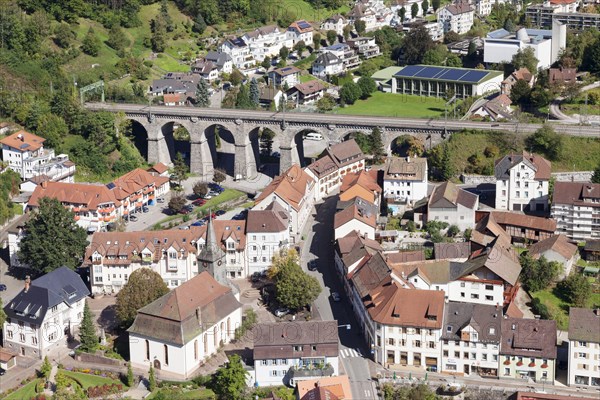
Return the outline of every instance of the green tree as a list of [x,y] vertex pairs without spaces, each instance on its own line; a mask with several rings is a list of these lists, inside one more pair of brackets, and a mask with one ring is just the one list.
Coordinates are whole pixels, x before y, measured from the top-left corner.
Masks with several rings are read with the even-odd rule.
[[194,195],[198,197],[202,197],[204,196],[209,192],[209,188],[207,184],[199,181],[195,183],[193,187],[193,191]]
[[156,18],[152,19],[150,24],[151,30],[151,40],[152,51],[161,53],[164,52],[166,48],[167,36],[167,28],[165,22],[159,14]]
[[206,30],[207,26],[206,22],[205,22],[204,18],[200,12],[199,11],[196,15],[192,29],[195,33],[202,34]]
[[130,42],[125,33],[118,24],[114,24],[112,28],[110,29],[108,34],[107,45],[114,49],[118,51],[122,51],[130,45]]
[[364,35],[364,34],[366,30],[366,23],[361,19],[354,21],[354,28],[358,34],[360,36]]
[[371,94],[377,90],[377,85],[374,80],[374,79],[369,76],[363,76],[358,80],[357,84],[359,88],[361,91],[361,99],[365,99],[371,96]]
[[34,213],[34,217],[25,224],[25,234],[20,244],[19,259],[33,270],[37,274],[42,274],[50,272],[62,266],[74,269],[80,265],[88,243],[85,230],[76,224],[73,212],[66,209],[57,199],[43,198],[39,202],[39,210]]
[[330,111],[331,111],[335,108],[336,104],[336,102],[332,95],[326,93],[323,97],[316,102],[317,110],[318,112],[323,113]]
[[282,46],[280,50],[279,51],[279,55],[280,59],[284,61],[287,60],[287,59],[289,55],[289,50],[286,46]]
[[65,137],[67,136],[69,129],[63,118],[53,113],[46,113],[41,115],[37,123],[38,127],[35,129],[35,133],[46,139],[45,145],[51,148],[60,148]]
[[267,128],[263,128],[260,132],[259,139],[259,145],[261,153],[268,156],[272,153],[273,140],[276,134],[271,130]]
[[249,98],[250,102],[253,106],[255,109],[259,107],[260,95],[259,87],[258,84],[257,80],[253,77],[250,82],[249,91]]
[[534,292],[545,289],[554,281],[558,278],[560,271],[560,265],[556,262],[549,262],[544,256],[536,260],[526,253],[520,256],[520,261],[522,268],[520,278],[525,287],[531,292]]
[[441,4],[441,0],[432,0],[432,7],[435,13],[439,9]]
[[180,187],[182,183],[187,177],[187,174],[189,170],[184,158],[182,154],[179,151],[176,155],[174,162],[173,171],[171,175],[171,179],[175,181]]
[[186,203],[186,201],[184,197],[180,195],[176,195],[171,197],[168,203],[168,207],[171,211],[175,213],[179,213],[182,210]]
[[169,292],[168,288],[160,274],[148,268],[140,268],[132,273],[127,282],[122,288],[117,295],[116,304],[116,312],[117,318],[123,327],[128,327],[132,324],[139,309],[149,304]]
[[371,148],[371,153],[373,156],[373,163],[377,164],[383,161],[385,157],[385,151],[384,149],[381,130],[376,126],[372,131],[370,136]]
[[526,139],[526,143],[533,151],[542,153],[552,160],[557,160],[560,156],[562,152],[562,144],[563,146],[562,136],[555,131],[550,125],[545,124],[533,134]]
[[582,58],[582,63],[581,68],[588,71],[592,73],[600,73],[600,37],[594,43],[589,46],[585,48]]
[[270,267],[268,271],[268,276],[273,278],[276,282],[277,299],[280,304],[293,310],[296,310],[312,303],[317,297],[321,291],[320,283],[313,277],[304,272],[300,266],[298,254],[294,249],[290,249],[274,256]]
[[50,377],[51,369],[52,371],[52,366],[50,362],[49,361],[48,356],[45,356],[42,364],[39,371],[39,375],[46,380]]
[[447,57],[445,62],[446,66],[451,67],[457,67],[459,68],[463,66],[461,58],[457,55],[452,53],[449,53]]
[[244,76],[239,70],[235,69],[234,69],[232,73],[230,74],[229,79],[231,83],[233,86],[237,86],[241,84],[244,78]]
[[573,272],[563,281],[559,283],[558,288],[566,299],[573,305],[577,307],[586,307],[592,291],[592,286],[588,279],[582,274],[578,272]]
[[134,376],[131,363],[130,360],[127,364],[127,372],[126,383],[129,388],[133,387],[134,383]]
[[344,84],[340,92],[340,98],[343,104],[348,104],[350,105],[355,103],[362,95],[362,91],[358,85],[352,81],[350,81]]
[[196,94],[195,105],[198,107],[210,107],[210,101],[209,86],[205,79],[200,79],[197,85],[195,96]]
[[529,98],[531,91],[531,89],[527,81],[523,80],[524,79],[519,79],[512,87],[510,93],[510,97],[513,103],[523,105],[529,103]]
[[299,57],[301,58],[303,53],[306,49],[306,44],[303,40],[299,40],[294,46],[293,49],[297,52],[298,56]]
[[84,307],[83,316],[79,331],[80,343],[80,350],[89,353],[93,353],[96,349],[99,343],[98,336],[96,332],[93,320],[93,315],[86,300]]
[[599,161],[593,173],[591,180],[592,183],[600,184],[600,161]]
[[449,226],[447,232],[447,236],[452,238],[456,236],[457,236],[460,231],[459,227],[456,225],[454,224]]
[[160,10],[160,15],[165,24],[165,25],[167,32],[173,32],[175,28],[175,25],[169,13],[168,8],[168,4],[167,0],[163,0],[161,1]]
[[1,297],[0,300],[0,326],[4,327],[4,323],[6,320],[7,316],[3,308],[3,302]]
[[[411,30],[406,36],[404,42],[404,59],[407,64],[417,64],[421,63],[426,52],[435,47],[435,45],[426,29],[422,26],[418,26],[417,28]],[[416,3],[412,4],[418,9]]]
[[454,175],[450,158],[450,153],[447,145],[443,145],[443,152],[441,162],[441,167],[439,173],[441,181],[447,181],[451,179]]
[[149,383],[148,388],[150,392],[152,392],[157,388],[157,384],[155,375],[155,371],[151,362],[149,372],[149,377],[148,381]]
[[271,67],[272,60],[270,56],[265,56],[265,57],[261,63],[261,67],[262,67],[267,70]]
[[240,109],[252,109],[255,107],[254,106],[250,98],[250,94],[248,89],[248,85],[241,85],[238,92],[236,96],[235,108]]
[[535,53],[533,47],[528,47],[518,50],[513,56],[511,61],[512,67],[516,70],[524,67],[528,69],[531,73],[535,74],[537,71],[537,67],[539,60],[535,57]]
[[241,400],[245,398],[247,372],[243,366],[240,357],[236,354],[232,354],[225,366],[222,367],[217,370],[213,377],[213,390],[219,399],[226,400]]
[[505,21],[503,28],[509,32],[515,32],[516,29],[513,21],[509,18],[508,17]]
[[102,44],[100,40],[91,26],[87,33],[82,42],[81,49],[84,53],[94,57],[98,56]]
[[398,10],[398,14],[402,23],[405,21],[406,17],[406,13],[407,11],[405,7],[403,6]]
[[351,35],[352,29],[352,25],[348,24],[349,25],[344,26],[343,31],[343,36],[346,41]]
[[336,31],[332,30],[328,30],[326,33],[327,43],[328,41],[329,45],[332,45],[337,41],[338,37]]
[[423,0],[422,5],[421,3],[423,14],[424,17],[427,13],[429,8],[429,4],[428,0]]
[[69,25],[65,23],[61,23],[56,27],[54,32],[55,36],[54,42],[61,48],[65,49],[69,48],[75,39],[75,34]]
[[417,17],[419,11],[419,7],[418,7],[417,3],[413,3],[411,7],[411,18],[414,19]]
[[321,46],[321,42],[322,38],[321,34],[317,32],[316,31],[313,35],[313,49],[317,51],[319,50]]

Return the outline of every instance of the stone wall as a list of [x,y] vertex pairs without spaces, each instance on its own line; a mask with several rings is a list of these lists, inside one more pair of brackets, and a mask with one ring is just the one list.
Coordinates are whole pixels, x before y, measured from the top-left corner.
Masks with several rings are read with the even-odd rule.
[[563,182],[575,181],[576,182],[590,182],[594,171],[575,171],[573,172],[562,172],[552,173],[552,177],[554,177],[556,181]]
[[495,184],[496,180],[495,176],[491,176],[471,174],[462,174],[460,178],[463,183],[467,185],[491,184]]
[[90,354],[81,352],[74,357],[78,361],[94,364],[106,365],[111,366],[123,366],[127,364],[124,361],[106,357],[98,354]]

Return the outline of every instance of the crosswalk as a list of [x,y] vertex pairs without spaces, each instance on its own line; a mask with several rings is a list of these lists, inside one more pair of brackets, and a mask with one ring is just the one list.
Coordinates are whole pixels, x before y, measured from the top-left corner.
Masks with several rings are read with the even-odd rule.
[[340,350],[340,354],[342,358],[361,357],[362,357],[362,354],[358,348],[355,349],[351,348],[344,348]]

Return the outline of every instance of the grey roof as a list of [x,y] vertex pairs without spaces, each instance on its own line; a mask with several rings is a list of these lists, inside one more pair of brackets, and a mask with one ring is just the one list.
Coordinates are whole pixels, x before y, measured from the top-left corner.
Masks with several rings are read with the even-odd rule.
[[471,253],[471,245],[470,241],[465,242],[455,243],[434,243],[434,255],[436,260],[446,259],[461,258],[468,258]]
[[334,54],[326,52],[328,53],[324,53],[320,54],[314,62],[313,65],[322,66],[327,66],[341,64],[344,62]]
[[600,312],[598,309],[594,310],[590,309],[571,307],[569,311],[569,327],[568,336],[569,340],[583,341],[585,342],[600,343]]
[[488,38],[499,39],[504,38],[511,35],[512,34],[508,31],[502,28],[501,28],[488,33],[487,36]]
[[587,240],[585,244],[584,251],[594,252],[599,251],[600,251],[600,240]]
[[502,309],[496,306],[470,303],[454,302],[449,302],[446,306],[444,320],[445,327],[442,332],[442,338],[449,340],[461,340],[461,331],[469,325],[478,332],[478,341],[486,343],[500,343],[501,326],[503,317]]
[[28,291],[23,290],[8,303],[4,309],[8,317],[38,325],[44,320],[47,310],[64,302],[69,306],[88,296],[90,293],[85,284],[77,273],[67,267],[63,266],[40,277],[31,282],[30,286]]
[[451,276],[451,279],[454,280],[461,276],[465,276],[476,271],[481,268],[486,268],[510,284],[514,286],[517,281],[521,271],[521,267],[517,257],[513,250],[509,248],[505,248],[502,241],[496,238],[491,244],[480,252],[476,253],[474,257],[464,263],[465,269],[461,271],[456,271],[460,276]]
[[209,216],[209,219],[207,225],[206,241],[204,246],[198,256],[198,261],[203,262],[214,263],[224,258],[225,254],[218,243],[216,237],[212,221],[212,217]]
[[353,275],[351,279],[359,294],[362,297],[366,296],[371,290],[378,286],[387,279],[387,280],[391,279],[390,276],[391,270],[381,253],[378,252],[371,255],[366,261],[362,263]]
[[225,63],[232,60],[231,56],[229,54],[220,52],[213,51],[209,51],[207,55],[206,54],[205,59],[214,63],[220,68],[222,68]]
[[477,204],[478,196],[463,189],[448,181],[441,184],[434,189],[429,200],[429,208],[450,208],[457,207],[458,204],[470,209],[475,209]]
[[505,318],[502,323],[501,345],[500,354],[504,355],[519,356],[524,358],[524,362],[528,363],[528,358],[536,358],[556,359],[557,353],[557,328],[556,321],[550,320],[530,319]]
[[427,159],[419,157],[388,157],[386,161],[384,173],[384,180],[422,181],[427,176]]

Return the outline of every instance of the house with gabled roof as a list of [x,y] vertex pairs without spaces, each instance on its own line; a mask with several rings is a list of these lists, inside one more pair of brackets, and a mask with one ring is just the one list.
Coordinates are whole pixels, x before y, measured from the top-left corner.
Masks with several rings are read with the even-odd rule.
[[324,377],[311,380],[302,381],[297,383],[297,400],[352,400],[352,396],[349,378],[348,375],[339,375],[341,376],[328,377]]
[[499,210],[533,212],[542,212],[547,211],[549,206],[548,199],[549,182],[551,175],[551,162],[540,156],[524,151],[519,154],[509,154],[495,161],[496,193],[495,208]]
[[569,386],[589,386],[598,388],[600,385],[600,378],[598,361],[600,357],[600,308],[591,309],[571,307],[569,310],[569,328],[568,332],[569,348],[568,371],[568,378],[567,382]]
[[468,1],[458,0],[457,1],[438,10],[438,21],[441,21],[443,25],[443,30],[445,34],[451,31],[461,35],[466,34],[472,27],[474,19],[474,10]]
[[209,272],[203,271],[199,275],[179,286],[163,296],[139,310],[133,323],[129,329],[129,347],[132,366],[144,369],[151,365],[157,370],[167,372],[184,379],[190,378],[200,366],[223,345],[233,340],[235,336],[235,330],[242,323],[242,305],[230,287],[217,282]]
[[416,157],[387,157],[384,169],[383,187],[385,197],[403,202],[407,202],[413,204],[427,196],[428,180],[428,167],[426,158]]
[[558,262],[561,266],[561,277],[565,277],[569,275],[572,267],[578,256],[578,248],[576,244],[571,243],[567,237],[559,234],[560,235],[554,235],[548,238],[535,243],[528,248],[528,254],[535,259],[542,257],[551,262]]
[[352,231],[357,231],[360,235],[373,240],[375,239],[375,232],[377,225],[378,207],[374,204],[367,201],[359,197],[357,197],[352,200],[344,203],[348,203],[334,215],[334,239],[338,239],[345,236]]
[[342,36],[343,34],[344,27],[349,24],[348,20],[343,16],[339,14],[335,14],[323,21],[321,25],[321,31],[327,31],[332,30],[336,32],[338,36]]
[[382,189],[377,182],[377,170],[360,170],[362,171],[347,174],[343,177],[340,189],[339,201],[350,201],[357,197],[358,197],[378,206],[380,205],[381,199]]
[[351,274],[364,258],[383,250],[380,244],[374,240],[365,237],[355,230],[353,230],[343,237],[337,239],[335,249],[335,263],[339,273],[344,278],[344,282],[347,282],[346,278]]
[[479,375],[483,377],[498,377],[498,370],[501,335],[501,326],[503,318],[502,308],[490,305],[455,302],[450,302],[445,305],[444,326],[442,330],[441,343],[442,350],[441,371],[459,375]]
[[86,299],[90,292],[78,274],[67,267],[63,266],[44,275],[32,281],[27,277],[23,290],[3,307],[7,317],[3,327],[3,343],[8,350],[21,356],[42,359],[50,353],[66,349],[67,339],[74,338],[83,317],[83,311]]
[[435,187],[429,198],[415,203],[414,210],[414,221],[419,226],[423,225],[428,221],[436,221],[445,222],[451,225],[457,225],[460,230],[470,229],[474,227],[475,223],[475,213],[479,205],[479,200],[478,196],[463,189],[450,182],[445,182],[440,185]]
[[323,155],[305,168],[306,173],[314,179],[316,183],[315,196],[317,202],[339,188],[345,175],[350,173],[357,172],[364,169],[365,165],[365,156],[360,148],[354,139],[351,139],[335,144],[326,148]]
[[299,20],[291,23],[287,30],[287,38],[291,43],[292,47],[296,45],[298,42],[303,41],[306,46],[313,46],[313,27],[310,23],[305,20]]
[[301,233],[314,204],[314,200],[315,180],[304,170],[298,164],[293,164],[289,169],[273,179],[267,187],[256,197],[255,202],[254,210],[264,210],[271,205],[272,202],[277,202],[289,213],[291,220],[290,239],[295,240],[295,236]]

